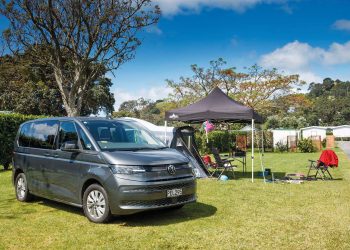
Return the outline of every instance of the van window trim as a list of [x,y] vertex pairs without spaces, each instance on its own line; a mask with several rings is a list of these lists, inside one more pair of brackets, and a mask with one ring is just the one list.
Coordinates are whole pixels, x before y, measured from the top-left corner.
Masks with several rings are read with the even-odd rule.
[[84,150],[81,144],[81,138],[78,131],[78,126],[82,129],[85,134],[87,134],[86,132],[80,124],[74,120],[59,120],[58,132],[57,137],[56,146],[56,150],[63,152],[59,147],[59,138],[60,140],[59,132],[61,127],[61,123],[66,122],[74,123],[73,124],[74,126],[77,134],[78,140],[78,146],[81,153],[92,154],[96,154],[97,151],[96,148],[89,135],[87,135],[89,140],[91,141],[94,148],[95,149],[89,150]]
[[82,150],[82,147],[80,143],[80,138],[76,127],[75,122],[74,120],[61,120],[59,121],[58,136],[56,144],[56,150],[63,151],[59,146],[60,136],[60,134],[61,124],[65,122],[68,123],[73,123],[74,128],[75,128],[78,139],[78,144],[79,150]]
[[82,126],[76,122],[75,123],[78,135],[80,145],[81,143],[81,138],[79,133],[79,129],[85,134],[92,145],[93,148],[89,150],[82,149],[82,151],[87,152],[87,153],[90,152],[97,152],[96,147],[94,142],[95,141],[91,139],[91,137],[86,131],[83,126]]
[[[16,146],[20,148],[28,149],[43,150],[50,150],[54,151],[57,150],[57,146],[56,139],[57,141],[60,125],[60,120],[56,120],[56,119],[54,120],[35,120],[26,122],[22,124],[21,125],[18,131],[18,133],[16,141]],[[32,136],[33,131],[32,131],[34,123],[46,122],[50,122],[48,121],[53,121],[58,123],[58,126],[56,130],[56,134],[54,139],[53,148],[50,149],[44,148],[31,147],[29,142],[29,146],[23,146],[19,145],[19,142],[21,131],[24,125],[29,124],[30,124],[30,136]]]

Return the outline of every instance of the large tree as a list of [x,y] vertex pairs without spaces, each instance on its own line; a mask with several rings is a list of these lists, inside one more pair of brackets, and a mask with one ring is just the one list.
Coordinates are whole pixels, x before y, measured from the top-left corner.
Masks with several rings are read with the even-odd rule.
[[215,61],[210,61],[210,68],[204,68],[197,65],[192,65],[193,76],[189,77],[180,77],[180,81],[167,80],[168,86],[173,89],[171,96],[175,100],[184,102],[186,104],[193,102],[207,95],[214,87],[219,86],[224,92],[238,101],[263,113],[271,104],[272,99],[277,98],[281,96],[292,92],[293,87],[304,83],[299,81],[299,75],[285,75],[281,73],[276,69],[264,69],[255,64],[244,71],[239,73],[235,67],[226,67],[226,62],[221,58]]
[[[160,14],[158,6],[151,4],[150,0],[99,0],[89,1],[67,0],[2,0],[0,4],[0,13],[9,20],[10,26],[3,34],[9,48],[16,51],[27,50],[39,62],[46,64],[52,68],[57,86],[60,92],[64,106],[69,116],[76,116],[81,113],[84,98],[89,85],[98,79],[101,71],[101,66],[105,70],[115,70],[122,64],[134,57],[135,50],[140,44],[139,34],[142,29],[157,22]],[[67,72],[66,68],[73,69]]]
[[348,81],[333,80],[330,78],[325,78],[322,83],[311,83],[309,87],[309,91],[308,96],[313,103],[312,108],[305,110],[305,115],[312,125],[325,125],[325,126],[349,124],[350,120],[350,82]]
[[[62,116],[66,114],[59,89],[55,81],[53,70],[48,66],[34,60],[29,53],[22,53],[11,56],[9,55],[0,57],[0,110],[7,110],[26,114]],[[104,71],[101,71],[98,77],[95,81],[88,84],[83,102],[81,114],[86,115],[98,112],[102,110],[109,114],[113,111],[114,97],[110,90],[112,84],[110,80],[104,76]],[[73,70],[66,67],[66,71]]]
[[126,101],[121,104],[119,109],[117,112],[113,112],[112,116],[115,117],[133,117],[146,120],[153,123],[158,125],[163,123],[164,117],[164,113],[161,108],[162,104],[165,103],[164,100],[151,101],[143,98],[140,98],[136,100],[130,100]]

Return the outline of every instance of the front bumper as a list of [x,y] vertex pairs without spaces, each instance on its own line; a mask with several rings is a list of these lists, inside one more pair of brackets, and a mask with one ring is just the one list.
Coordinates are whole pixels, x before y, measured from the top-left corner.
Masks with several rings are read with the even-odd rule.
[[[152,209],[156,209],[177,206],[182,205],[196,201],[196,178],[187,178],[185,179],[155,182],[142,182],[118,179],[118,186],[114,194],[110,195],[110,205],[112,214],[120,215],[129,214]],[[182,195],[177,197],[167,198],[167,191],[172,189],[182,189]]]

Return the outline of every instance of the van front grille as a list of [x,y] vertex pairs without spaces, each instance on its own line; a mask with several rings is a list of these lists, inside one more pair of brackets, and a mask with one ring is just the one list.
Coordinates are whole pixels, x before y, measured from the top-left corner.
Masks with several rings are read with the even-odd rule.
[[195,183],[193,182],[185,182],[187,183],[183,183],[164,185],[154,185],[138,187],[133,188],[123,191],[126,192],[132,193],[141,192],[160,192],[172,189],[184,189],[193,188],[195,187]]
[[192,195],[185,195],[177,197],[171,198],[166,198],[155,200],[134,200],[124,201],[122,202],[122,206],[135,207],[135,208],[139,207],[144,208],[156,207],[160,207],[185,203],[195,201],[196,197],[194,194],[190,194]]

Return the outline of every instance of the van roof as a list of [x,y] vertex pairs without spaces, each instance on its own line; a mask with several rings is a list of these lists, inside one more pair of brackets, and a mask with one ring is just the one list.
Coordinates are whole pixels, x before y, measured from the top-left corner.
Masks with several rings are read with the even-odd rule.
[[[29,120],[25,122],[24,123],[40,121],[57,120],[75,121],[92,121],[96,120],[103,121],[121,120],[128,121],[128,119],[120,119],[116,118],[112,119],[113,118],[99,117],[50,117],[46,118],[42,118],[31,120]],[[132,121],[130,118],[129,121]]]

